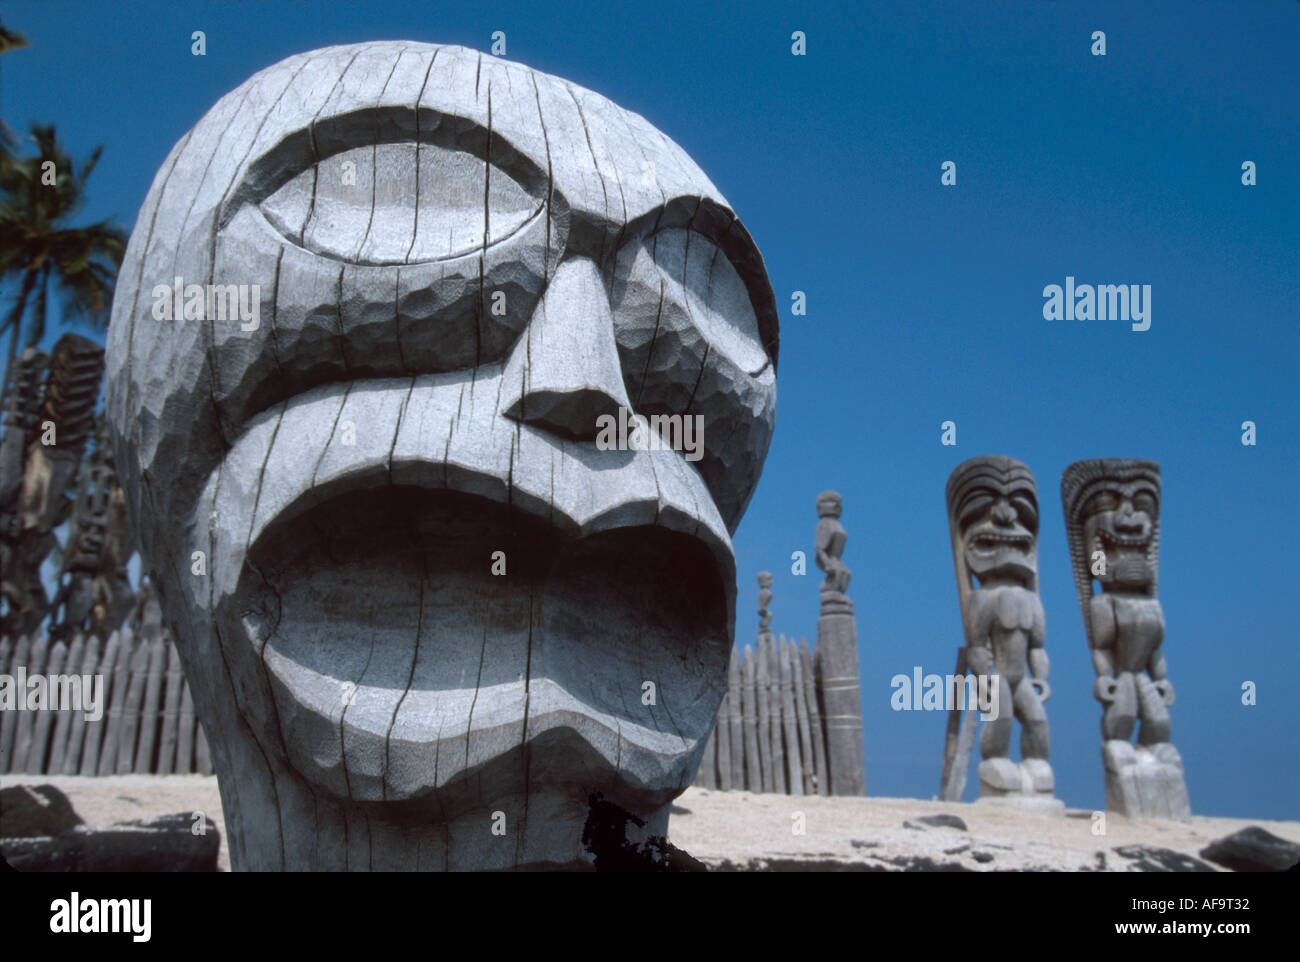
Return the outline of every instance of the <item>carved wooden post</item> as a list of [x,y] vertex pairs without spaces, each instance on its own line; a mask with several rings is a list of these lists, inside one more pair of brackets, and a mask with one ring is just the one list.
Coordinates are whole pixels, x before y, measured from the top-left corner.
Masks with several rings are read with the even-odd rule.
[[769,706],[769,690],[770,686],[768,653],[765,637],[760,635],[757,644],[757,673],[756,678],[758,747],[762,772],[762,791],[769,793],[774,791],[775,778],[773,769],[771,749],[771,718]]
[[99,762],[112,712],[112,694],[116,684],[116,668],[122,648],[121,632],[113,632],[110,636],[97,670],[104,679],[104,697],[108,704],[100,706],[101,715],[97,720],[86,720],[84,728],[84,740],[78,774],[85,776],[99,774]]
[[[966,643],[960,690],[952,691],[953,708],[982,693],[990,707],[980,738],[982,760],[978,768],[981,800],[1063,816],[1065,806],[1053,797],[1054,779],[1049,760],[1049,732],[1044,703],[1049,695],[1044,613],[1038,593],[1037,554],[1038,516],[1037,488],[1032,474],[1025,464],[1005,456],[980,456],[964,461],[951,472],[946,489],[950,533]],[[956,754],[944,761],[952,784],[944,786],[946,794],[954,794],[961,772],[963,733],[950,719],[947,747]],[[1022,762],[1010,759],[1013,719],[1020,719]],[[964,711],[971,732],[964,737],[972,740],[974,717]]]
[[718,787],[722,790],[729,790],[733,788],[731,777],[731,748],[728,722],[729,710],[729,694],[724,694],[719,710],[715,733],[718,779]]
[[[51,774],[62,774],[67,746],[67,739],[74,712],[73,706],[61,703],[55,718],[53,732],[49,745],[48,762],[44,770]],[[81,714],[93,692],[93,688],[88,691],[82,688],[80,670],[85,642],[84,637],[80,632],[74,635],[65,664],[67,674],[76,678],[76,688],[81,691],[81,704],[76,707],[76,713]]]
[[779,656],[775,638],[769,632],[764,639],[768,653],[768,663],[770,667],[768,703],[769,707],[769,734],[771,741],[771,752],[773,775],[773,791],[784,795],[787,791],[786,782],[787,776],[784,756],[781,711],[780,676]]
[[756,658],[753,649],[746,645],[743,661],[742,724],[744,732],[746,789],[755,793],[763,791],[763,775],[758,733],[758,721],[759,713],[757,699]]
[[[56,712],[51,709],[51,702],[55,696],[56,677],[62,674],[68,655],[68,645],[60,640],[51,646],[44,673],[46,677],[46,699],[45,710],[32,712],[36,717],[32,731],[32,741],[29,749],[25,770],[29,774],[44,774],[48,756],[49,744]],[[60,704],[60,714],[64,709],[64,705]]]
[[815,655],[822,691],[831,793],[835,795],[866,795],[856,625],[853,604],[846,594],[851,574],[842,557],[847,537],[841,522],[842,500],[835,491],[822,492],[816,501],[819,518],[816,534],[816,561],[827,576],[820,589],[821,604]]
[[[83,679],[90,678],[91,693],[96,700],[94,706],[95,711],[101,714],[107,710],[108,686],[99,664],[100,648],[100,639],[93,635],[86,639],[80,669]],[[86,735],[87,711],[73,713],[68,731],[66,752],[63,764],[57,771],[69,775],[78,774]]]
[[[14,745],[20,712],[14,711],[2,711],[0,715],[0,775],[9,772],[14,752]],[[20,636],[15,646],[11,661],[16,673],[16,668],[26,665],[34,636],[29,634]]]
[[163,668],[166,655],[166,647],[160,634],[156,633],[148,644],[148,662],[146,682],[134,768],[135,773],[148,773],[153,770],[153,758],[158,726],[158,709],[163,678]]
[[801,654],[792,637],[789,642],[789,650],[800,760],[801,760],[802,783],[801,794],[808,795],[816,794],[815,762],[812,748],[811,727],[806,697]]
[[729,754],[731,765],[730,787],[737,791],[745,789],[744,735],[743,734],[740,654],[738,648],[734,644],[731,648],[728,672],[727,719],[727,729],[730,743]]
[[[22,711],[16,713],[18,717],[14,741],[13,754],[8,771],[12,773],[25,772],[27,760],[31,749],[36,716],[45,712]],[[28,676],[44,673],[51,647],[48,636],[41,633],[33,645],[30,660],[27,669]]]
[[178,732],[181,679],[181,671],[179,659],[176,649],[168,635],[165,642],[167,651],[166,684],[164,707],[162,718],[158,771],[161,774],[171,774],[174,770]]
[[130,667],[134,651],[134,634],[128,626],[119,633],[119,643],[113,668],[112,692],[104,736],[100,746],[97,771],[100,776],[116,773],[130,674]]
[[814,660],[806,638],[801,638],[800,658],[804,681],[805,700],[808,707],[816,780],[816,795],[828,797],[830,785],[825,744],[825,737],[820,709]]
[[[1061,492],[1074,575],[1096,678],[1093,687],[1094,697],[1104,706],[1102,751],[1108,808],[1131,817],[1189,817],[1190,808],[1182,757],[1171,741],[1171,707],[1175,699],[1163,651],[1165,624],[1157,589],[1160,530],[1161,479],[1159,466],[1155,461],[1128,458],[1083,460],[1070,465],[1061,478]],[[1140,723],[1136,746],[1130,741]],[[1094,579],[1101,589],[1094,593]]]
[[782,634],[779,643],[779,654],[781,665],[780,685],[783,727],[789,776],[788,783],[788,793],[794,795],[804,795],[804,779],[798,732],[798,724],[793,689],[793,674],[791,647]]
[[131,773],[133,769],[144,695],[147,683],[147,673],[150,660],[149,646],[146,639],[141,637],[136,642],[129,664],[130,679],[127,690],[127,699],[124,705],[116,761],[116,773],[121,774]]

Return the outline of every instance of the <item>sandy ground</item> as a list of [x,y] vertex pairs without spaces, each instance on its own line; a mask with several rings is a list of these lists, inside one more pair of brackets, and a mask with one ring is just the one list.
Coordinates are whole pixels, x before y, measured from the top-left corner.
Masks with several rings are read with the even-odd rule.
[[[1068,809],[1065,817],[1046,817],[978,803],[969,804],[890,798],[810,798],[690,789],[678,799],[670,824],[671,842],[710,865],[746,868],[831,868],[1015,870],[1132,871],[1143,857],[1118,851],[1129,846],[1165,849],[1197,858],[1207,844],[1253,824],[1300,844],[1300,821],[1194,817],[1185,822],[1159,819],[1131,819],[1107,812],[1104,834],[1094,834],[1093,812]],[[920,817],[955,814],[968,829],[922,824]],[[803,813],[804,835],[795,835],[796,813]]]
[[[1093,812],[1069,809],[1065,817],[1051,818],[983,805],[886,798],[815,798],[712,791],[691,787],[676,801],[670,823],[670,841],[712,867],[750,869],[1016,870],[1129,871],[1169,856],[1145,856],[1131,847],[1167,850],[1196,858],[1206,845],[1249,825],[1258,825],[1281,837],[1300,843],[1300,821],[1194,817],[1187,821],[1133,820],[1107,813],[1104,834],[1095,834]],[[80,817],[89,825],[102,825],[178,812],[203,812],[222,832],[219,869],[230,869],[216,778],[197,775],[96,777],[0,775],[0,787],[17,784],[52,784],[67,794]],[[939,815],[956,815],[967,829],[929,824],[919,819]]]

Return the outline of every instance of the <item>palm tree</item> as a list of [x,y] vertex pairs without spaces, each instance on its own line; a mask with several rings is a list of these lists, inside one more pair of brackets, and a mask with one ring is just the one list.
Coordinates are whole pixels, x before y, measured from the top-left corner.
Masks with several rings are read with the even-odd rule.
[[[64,302],[64,323],[77,317],[98,330],[106,327],[116,275],[125,250],[126,234],[106,220],[83,227],[69,227],[68,222],[84,203],[86,184],[102,153],[101,144],[79,168],[60,144],[53,125],[33,124],[30,135],[37,148],[35,155],[16,158],[0,167],[0,278],[16,278],[20,289],[0,328],[10,331],[6,377],[16,353],[21,332],[28,317],[26,342],[33,346],[45,336],[50,292],[52,285]],[[53,185],[43,167],[53,161]]]
[[[0,54],[28,46],[28,40],[21,34],[6,28],[0,23]],[[6,123],[0,118],[0,168],[8,164],[11,159],[11,150],[14,140],[13,136]]]

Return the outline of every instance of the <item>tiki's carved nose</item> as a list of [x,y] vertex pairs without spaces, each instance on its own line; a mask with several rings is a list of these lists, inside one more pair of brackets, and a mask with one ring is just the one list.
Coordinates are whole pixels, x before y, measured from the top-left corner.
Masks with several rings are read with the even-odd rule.
[[506,364],[505,389],[514,392],[514,398],[504,403],[506,417],[546,429],[571,440],[594,440],[598,432],[598,418],[607,414],[618,418],[619,407],[630,408],[623,380],[607,293],[595,263],[581,256],[562,263],[536,309],[524,336],[519,340]]

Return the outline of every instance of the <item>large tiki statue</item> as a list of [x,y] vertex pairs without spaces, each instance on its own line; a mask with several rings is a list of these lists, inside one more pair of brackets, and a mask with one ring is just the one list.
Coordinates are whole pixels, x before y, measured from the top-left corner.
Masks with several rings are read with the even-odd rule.
[[127,565],[135,548],[125,506],[125,499],[114,472],[105,429],[100,425],[92,458],[83,461],[59,577],[60,587],[52,603],[51,637],[68,638],[82,631],[104,639],[122,623],[137,602],[128,577]]
[[[731,536],[758,479],[775,420],[776,305],[758,250],[722,196],[684,151],[639,116],[555,77],[458,47],[378,41],[307,52],[266,69],[220,100],[167,157],[141,209],[118,283],[109,338],[109,415],[128,506],[210,740],[236,869],[445,869],[592,865],[583,830],[594,806],[626,812],[629,844],[665,832],[670,801],[692,781],[725,688],[736,592]],[[606,451],[595,444],[602,416],[622,413],[703,418],[703,459],[660,445]]]
[[[1168,678],[1163,654],[1164,620],[1157,589],[1161,481],[1158,463],[1140,459],[1098,459],[1075,462],[1065,470],[1060,485],[1074,574],[1096,677],[1093,694],[1104,706],[1102,726],[1108,809],[1132,816],[1188,816],[1190,812],[1181,756],[1170,742],[1173,687]],[[1129,741],[1140,724],[1136,747]]]
[[[0,443],[0,586],[6,609],[0,620],[0,633],[16,637],[34,631],[49,613],[50,604],[41,575],[42,566],[58,542],[53,532],[66,520],[71,503],[68,497],[82,463],[82,451],[95,426],[95,408],[104,368],[104,350],[89,339],[70,333],[59,338],[50,357],[30,349],[17,358],[5,390],[5,430]],[[79,550],[75,543],[69,547],[74,554]]]
[[[965,637],[958,675],[978,680],[963,690],[963,701],[984,685],[997,716],[986,719],[980,738],[981,762],[978,768],[981,799],[997,799],[1050,812],[1063,812],[1063,805],[1053,797],[1054,777],[1049,761],[1049,728],[1044,703],[1050,698],[1048,657],[1045,648],[1045,616],[1038,592],[1037,547],[1039,512],[1035,479],[1026,465],[1008,456],[976,456],[958,465],[947,480],[946,501]],[[945,798],[954,766],[964,773],[965,755],[957,759],[951,739],[945,760]],[[1013,716],[1020,724],[1020,763],[1010,760]],[[968,713],[949,716],[973,727],[975,721]]]

